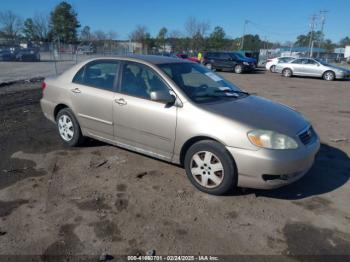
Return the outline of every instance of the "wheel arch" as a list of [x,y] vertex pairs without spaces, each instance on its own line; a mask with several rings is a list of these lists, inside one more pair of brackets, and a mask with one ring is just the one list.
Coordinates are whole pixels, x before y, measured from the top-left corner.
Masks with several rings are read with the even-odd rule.
[[60,103],[56,105],[54,109],[54,110],[53,114],[55,121],[58,113],[58,112],[65,108],[70,108],[69,106],[63,103]]
[[282,75],[285,70],[290,70],[293,76],[294,73],[292,69],[293,68],[288,67],[284,67],[286,68],[283,68],[282,73]]
[[326,70],[324,73],[323,71],[322,78],[324,78],[325,74],[328,72],[332,72],[334,74],[334,78],[336,78],[336,74],[333,70],[330,69]]
[[[194,144],[200,141],[208,140],[217,142],[225,147],[225,144],[219,140],[209,136],[203,135],[199,135],[201,136],[196,136],[189,139],[182,145],[180,152],[179,161],[181,166],[184,166],[184,162],[186,154],[189,148]],[[234,162],[236,162],[235,161],[232,155],[229,153],[230,156]]]

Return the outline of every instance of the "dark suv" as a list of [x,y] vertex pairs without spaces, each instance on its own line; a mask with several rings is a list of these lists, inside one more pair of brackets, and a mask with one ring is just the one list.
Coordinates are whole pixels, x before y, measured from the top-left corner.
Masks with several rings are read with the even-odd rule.
[[235,52],[205,52],[203,58],[203,64],[208,68],[214,70],[231,70],[238,74],[245,72],[250,72],[255,70],[257,62],[256,59],[243,56],[242,54]]

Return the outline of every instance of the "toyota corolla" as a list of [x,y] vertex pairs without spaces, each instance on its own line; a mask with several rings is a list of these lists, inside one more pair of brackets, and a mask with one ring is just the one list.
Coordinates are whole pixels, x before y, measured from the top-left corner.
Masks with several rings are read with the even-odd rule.
[[45,116],[56,124],[59,135],[63,142],[70,146],[78,146],[88,137],[157,158],[181,165],[185,168],[189,180],[200,190],[210,194],[222,195],[235,187],[270,189],[289,184],[301,178],[311,167],[320,145],[319,139],[311,124],[298,112],[289,107],[248,93],[201,65],[191,62],[168,57],[150,56],[125,56],[127,57],[96,58],[81,63],[55,78],[47,78],[43,84],[43,96],[41,106]]

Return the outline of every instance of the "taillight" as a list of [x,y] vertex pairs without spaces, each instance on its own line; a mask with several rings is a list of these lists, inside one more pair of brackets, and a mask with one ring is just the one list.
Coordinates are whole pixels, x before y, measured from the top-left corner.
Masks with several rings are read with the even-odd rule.
[[46,90],[47,84],[43,81],[41,85],[42,89],[42,92],[44,92],[45,88]]

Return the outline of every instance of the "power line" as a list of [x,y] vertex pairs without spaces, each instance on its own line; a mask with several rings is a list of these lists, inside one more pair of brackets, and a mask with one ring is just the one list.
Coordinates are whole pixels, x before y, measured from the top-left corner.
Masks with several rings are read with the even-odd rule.
[[[250,24],[257,29],[261,31],[263,31],[269,34],[276,35],[284,36],[285,35],[293,35],[302,33],[306,33],[305,32],[305,28],[303,28],[304,30],[301,32],[302,29],[297,29],[296,28],[294,32],[291,32],[291,30],[287,30],[289,32],[278,32],[267,29],[265,28],[267,27],[258,24],[251,21],[250,20]],[[287,29],[280,29],[282,30],[286,30]]]

